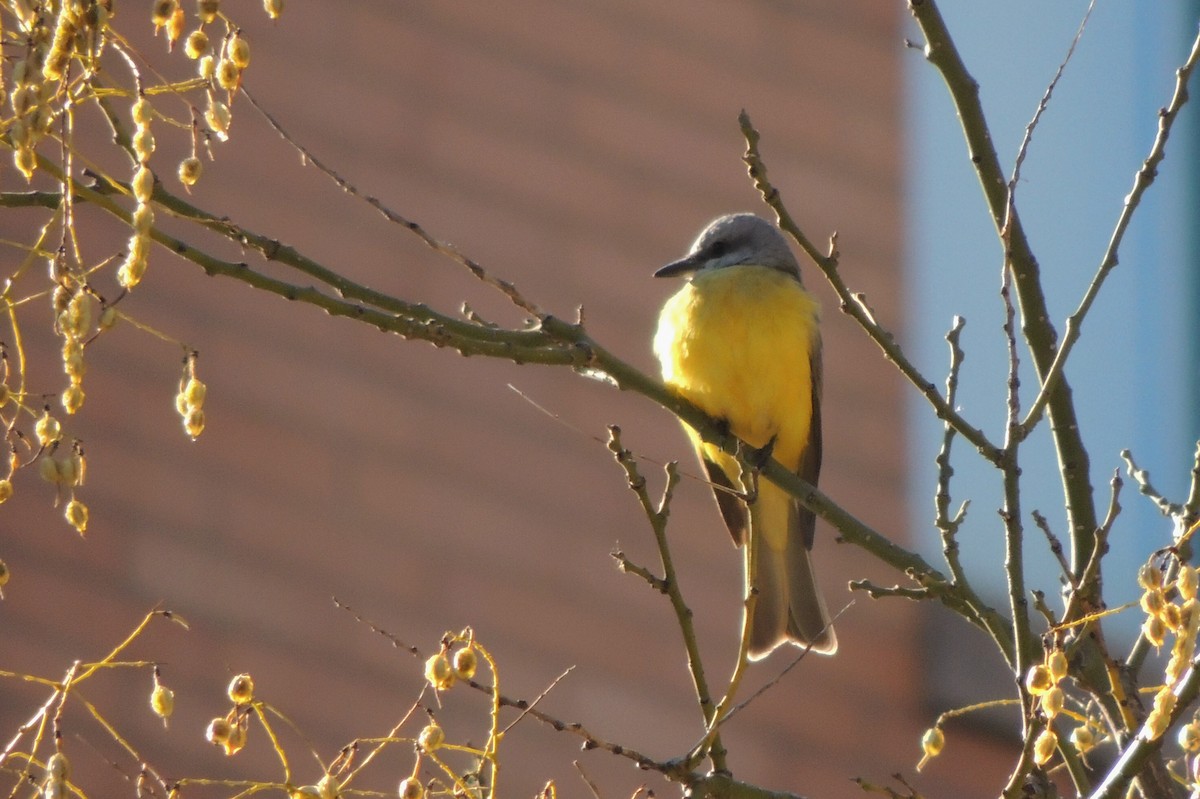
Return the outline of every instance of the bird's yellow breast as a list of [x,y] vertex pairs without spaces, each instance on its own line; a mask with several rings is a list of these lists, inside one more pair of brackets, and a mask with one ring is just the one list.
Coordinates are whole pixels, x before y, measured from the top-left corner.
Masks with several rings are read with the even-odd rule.
[[[726,419],[734,435],[759,448],[775,437],[774,457],[787,466],[796,466],[808,441],[812,412],[812,352],[818,345],[818,303],[794,278],[778,270],[760,266],[741,265],[700,272],[664,304],[653,346],[661,363],[663,379],[669,386],[716,418]],[[728,459],[706,451],[712,460],[722,462]]]

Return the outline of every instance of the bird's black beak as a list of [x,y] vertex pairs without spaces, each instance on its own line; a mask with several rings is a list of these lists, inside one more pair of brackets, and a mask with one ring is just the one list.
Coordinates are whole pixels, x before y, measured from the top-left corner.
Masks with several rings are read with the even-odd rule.
[[665,265],[656,270],[652,275],[657,278],[682,276],[692,274],[701,267],[701,259],[698,254],[695,254]]

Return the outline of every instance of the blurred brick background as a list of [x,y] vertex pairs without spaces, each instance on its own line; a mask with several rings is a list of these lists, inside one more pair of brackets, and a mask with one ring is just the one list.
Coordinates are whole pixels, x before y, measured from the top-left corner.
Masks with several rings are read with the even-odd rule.
[[[182,351],[126,324],[89,349],[88,404],[67,429],[87,444],[92,525],[84,542],[62,523],[49,487],[24,474],[0,518],[0,553],[15,574],[0,609],[0,668],[57,678],[74,658],[100,658],[154,605],[175,609],[192,629],[157,624],[128,657],[160,659],[179,708],[166,734],[147,709],[148,673],[103,675],[84,691],[166,775],[278,778],[261,733],[231,762],[201,742],[204,725],[224,710],[228,676],[250,670],[263,696],[289,715],[327,761],[353,737],[383,735],[418,695],[420,664],[332,605],[335,595],[407,642],[432,651],[443,631],[469,625],[498,658],[504,692],[532,699],[566,668],[575,667],[539,708],[662,760],[684,753],[702,732],[668,602],[614,568],[608,552],[620,545],[637,563],[655,565],[651,534],[600,439],[616,423],[636,454],[695,467],[675,420],[649,403],[565,371],[459,357],[212,278],[158,250],[146,281],[121,308],[199,350],[209,427],[195,444],[184,437],[172,405]],[[903,4],[870,1],[628,2],[469,4],[366,0],[333,4],[289,3],[282,21],[270,25],[256,3],[227,4],[254,49],[245,84],[294,136],[351,182],[513,282],[542,307],[567,317],[583,304],[591,334],[617,354],[651,372],[650,340],[658,304],[676,287],[649,277],[655,267],[679,255],[709,218],[735,209],[765,212],[744,172],[736,114],[746,108],[761,131],[771,177],[815,241],[839,231],[844,274],[893,329],[902,331],[902,112]],[[852,776],[879,782],[903,771],[929,796],[997,791],[1004,774],[1003,748],[963,731],[951,736],[951,754],[915,778],[919,734],[940,709],[923,705],[920,617],[909,604],[858,599],[839,619],[840,655],[808,659],[725,728],[736,777],[813,796],[858,795]],[[233,134],[192,194],[193,202],[287,243],[371,287],[452,312],[462,303],[507,326],[522,322],[503,299],[307,167],[240,98],[235,104]],[[810,270],[807,280],[826,304],[825,492],[879,530],[905,540],[903,386]],[[686,479],[674,501],[670,533],[712,681],[719,683],[733,663],[739,614],[740,565],[703,484]],[[529,796],[553,778],[565,796],[587,791],[571,763],[577,758],[605,797],[627,796],[640,784],[669,791],[656,777],[525,719],[501,747],[506,796]],[[81,712],[67,716],[67,752],[114,796],[133,766]],[[846,606],[850,578],[897,579],[822,527],[817,556],[831,608]],[[455,692],[440,717],[452,740],[482,741],[485,703]],[[43,691],[0,679],[0,737],[6,738],[44,699]],[[395,746],[361,786],[393,791],[412,754]],[[86,214],[96,260],[119,249],[124,235]],[[58,385],[52,340],[39,328],[32,345],[44,362],[43,385]],[[169,176],[186,143],[161,128],[159,172]],[[33,215],[5,211],[0,236],[26,240]],[[296,782],[314,782],[320,770],[293,739]],[[788,662],[781,654],[751,669],[747,694]],[[510,384],[560,417],[550,419],[509,388]],[[662,472],[642,464],[656,490]]]

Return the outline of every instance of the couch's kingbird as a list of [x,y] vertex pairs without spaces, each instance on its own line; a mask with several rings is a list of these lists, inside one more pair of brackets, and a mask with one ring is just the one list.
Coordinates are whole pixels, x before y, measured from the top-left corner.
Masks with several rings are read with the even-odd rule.
[[[667,386],[726,424],[735,436],[757,449],[771,445],[772,457],[813,485],[817,484],[822,451],[820,422],[821,356],[818,303],[802,286],[797,262],[782,234],[772,224],[750,213],[718,217],[702,231],[686,256],[655,271],[655,277],[688,276],[688,283],[666,302],[659,317],[654,346]],[[748,657],[759,660],[786,641],[830,655],[838,645],[825,604],[818,590],[810,556],[816,517],[773,483],[761,479],[750,507],[741,500],[742,470],[736,458],[701,440],[695,430],[685,424],[714,490],[719,509],[736,545],[750,545],[756,574],[746,574],[746,590],[757,592],[752,616],[743,622],[749,627]]]

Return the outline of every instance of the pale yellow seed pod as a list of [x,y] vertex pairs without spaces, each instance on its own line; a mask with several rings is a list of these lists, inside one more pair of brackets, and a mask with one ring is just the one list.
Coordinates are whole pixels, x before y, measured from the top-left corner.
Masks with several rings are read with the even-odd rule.
[[199,76],[204,80],[212,80],[215,74],[215,58],[211,55],[203,55],[197,62],[197,71]]
[[223,59],[217,64],[216,73],[216,79],[219,86],[228,91],[234,91],[238,88],[240,79],[240,70],[233,62],[227,59]]
[[11,480],[7,478],[0,479],[0,504],[4,503],[12,497],[14,492],[14,488]]
[[18,147],[14,152],[14,164],[17,169],[25,177],[27,181],[31,180],[37,168],[36,156],[32,147]]
[[60,474],[58,470],[57,465],[53,457],[46,455],[38,462],[39,477],[46,482],[53,484],[57,484],[60,478]]
[[135,233],[128,241],[129,251],[117,274],[118,281],[125,289],[132,289],[143,279],[148,263],[148,239]]
[[222,140],[226,140],[231,123],[231,113],[229,108],[225,103],[210,97],[210,102],[205,114],[205,120],[214,133]]
[[79,409],[83,407],[84,396],[83,387],[77,383],[73,383],[62,391],[62,409],[73,415],[79,413]]
[[1164,668],[1164,683],[1168,685],[1174,685],[1183,675],[1189,667],[1191,659],[1190,655],[1193,647],[1180,647],[1177,641],[1172,654]]
[[263,0],[264,10],[271,19],[278,19],[281,15],[283,10],[284,0]]
[[424,787],[416,777],[408,777],[400,782],[398,793],[399,799],[423,799],[425,791]]
[[181,7],[177,7],[166,25],[167,38],[169,45],[173,46],[176,41],[182,36],[186,21],[185,13]]
[[184,426],[187,433],[193,440],[199,437],[205,428],[206,421],[204,409],[192,407],[188,409],[184,422]]
[[235,704],[240,705],[248,704],[253,701],[254,691],[254,683],[252,678],[247,672],[234,677],[229,684],[227,691],[229,697]]
[[923,755],[915,767],[918,772],[924,769],[929,760],[937,756],[942,752],[945,742],[944,734],[940,726],[934,726],[925,731],[921,739],[921,744]]
[[1035,696],[1039,696],[1047,692],[1054,685],[1054,681],[1051,676],[1049,669],[1043,664],[1038,664],[1030,668],[1026,678],[1026,687],[1030,694]]
[[1070,740],[1077,750],[1082,754],[1093,749],[1096,743],[1094,733],[1090,727],[1085,724],[1077,727],[1071,733]]
[[131,184],[132,193],[139,203],[144,204],[150,202],[153,194],[154,184],[154,176],[150,169],[144,165],[140,165],[134,175]]
[[205,401],[207,388],[203,382],[193,376],[189,378],[184,387],[182,394],[187,405],[191,407],[198,408],[202,407]]
[[56,459],[55,457],[54,462],[58,477],[57,482],[67,486],[74,486],[77,482],[79,475],[77,469],[77,465],[73,455],[67,455]]
[[207,52],[209,45],[209,39],[207,34],[201,29],[197,29],[188,36],[185,42],[185,54],[191,59],[195,60],[199,58]]
[[1161,613],[1166,603],[1165,596],[1161,588],[1147,589],[1141,596],[1140,601],[1140,605],[1143,611],[1149,615],[1157,615]]
[[76,499],[71,499],[68,503],[65,510],[64,515],[69,524],[81,535],[85,535],[89,519],[89,513],[87,507],[83,503]]
[[239,70],[243,70],[247,68],[250,62],[250,47],[247,41],[239,34],[236,34],[228,40],[226,47],[226,54],[228,58]]
[[1167,602],[1163,607],[1160,615],[1167,628],[1173,632],[1178,632],[1181,628],[1183,621],[1179,606],[1171,602]]
[[940,727],[936,726],[926,730],[921,739],[921,746],[924,755],[928,757],[936,757],[943,751],[945,743],[945,738],[943,730]]
[[468,647],[460,649],[454,653],[452,664],[453,672],[458,679],[468,680],[472,679],[476,673],[478,660],[476,654],[472,648]]
[[218,717],[211,720],[206,731],[206,739],[211,743],[215,745],[224,745],[229,739],[232,730],[232,726],[227,719]]
[[290,799],[323,799],[317,785],[305,785],[291,790],[289,795]]
[[1158,691],[1155,695],[1153,704],[1154,710],[1163,712],[1169,715],[1175,709],[1178,699],[1175,693],[1167,687]]
[[127,260],[118,270],[117,275],[118,283],[124,288],[128,290],[133,288],[140,283],[144,275],[147,264],[143,261],[136,262]]
[[68,339],[63,349],[63,361],[64,371],[74,384],[80,382],[86,371],[86,364],[83,347],[79,339]]
[[0,590],[8,583],[11,578],[11,573],[6,563],[2,560],[0,560]]
[[48,54],[42,69],[43,76],[48,81],[54,82],[61,80],[70,61],[70,51],[64,43],[63,46],[52,47]]
[[220,4],[219,0],[198,0],[197,5],[197,15],[204,23],[209,23],[215,20],[220,10]]
[[1040,766],[1045,765],[1051,758],[1054,754],[1058,743],[1057,736],[1052,729],[1047,728],[1041,732],[1035,741],[1034,746],[1034,762]]
[[[38,90],[34,87],[14,80],[14,85],[9,98],[15,116],[23,117],[30,113],[38,104]],[[19,141],[24,138],[14,136],[14,140]],[[20,62],[20,66],[27,62]]]
[[66,756],[61,752],[57,752],[48,759],[46,766],[46,773],[48,778],[58,780],[68,780],[70,776],[70,765]]
[[455,683],[455,676],[451,665],[444,653],[439,652],[428,659],[425,666],[425,675],[428,682],[438,691],[447,690]]
[[182,159],[179,165],[177,174],[180,182],[189,187],[195,185],[198,181],[202,172],[202,163],[199,158],[193,156]]
[[1156,647],[1161,647],[1165,641],[1167,630],[1166,626],[1162,620],[1157,616],[1148,616],[1142,627],[1142,632],[1149,643]]
[[45,446],[57,441],[61,438],[61,425],[57,419],[51,416],[47,408],[38,419],[35,425],[35,434],[40,445]]
[[115,306],[105,306],[100,315],[98,325],[100,330],[110,330],[115,324],[119,318]]
[[1176,587],[1180,597],[1185,601],[1197,598],[1197,592],[1200,587],[1200,578],[1196,569],[1185,564],[1180,567],[1179,573],[1176,579]]
[[36,128],[23,119],[19,118],[13,121],[9,129],[9,137],[10,141],[15,147],[22,148],[31,148],[35,143],[34,132]]
[[94,300],[86,291],[77,291],[72,297],[67,308],[67,313],[70,332],[81,338],[90,329],[92,320],[92,311]]
[[1064,693],[1058,686],[1054,686],[1040,697],[1040,702],[1041,708],[1047,719],[1053,719],[1062,711],[1064,703]]
[[186,396],[181,390],[175,396],[175,406],[177,413],[185,420],[190,409]]
[[1053,649],[1047,656],[1046,663],[1051,679],[1056,684],[1067,676],[1069,668],[1068,660],[1066,654],[1060,649]]
[[1180,607],[1181,619],[1181,625],[1188,637],[1192,637],[1195,633],[1200,622],[1200,601],[1194,598],[1185,601]]
[[232,756],[236,754],[245,747],[247,741],[248,733],[247,727],[237,724],[232,726],[228,739],[223,743],[224,751],[226,756]]
[[435,751],[443,746],[445,742],[445,734],[441,727],[435,722],[431,721],[427,726],[422,729],[418,736],[418,743],[422,750],[427,752],[431,752]]
[[340,785],[334,775],[326,774],[321,779],[316,786],[321,799],[338,799],[340,795]]
[[132,117],[136,125],[140,127],[148,125],[153,116],[152,107],[145,97],[139,97],[132,106]]
[[1181,727],[1178,734],[1178,742],[1181,748],[1187,752],[1193,752],[1200,751],[1200,725],[1194,719],[1193,721]]
[[[47,103],[38,106],[32,118],[31,127],[31,131],[35,131],[39,135],[43,135],[49,132],[56,118],[55,110],[53,106]],[[33,136],[31,136],[31,145]]]
[[156,29],[168,24],[175,12],[177,5],[176,0],[154,0],[152,8],[152,21]]
[[0,383],[0,407],[7,405],[12,398],[12,392],[7,383]]
[[153,226],[155,219],[153,208],[147,204],[140,204],[136,206],[131,222],[134,231],[140,237],[147,237]]
[[1162,711],[1156,708],[1147,717],[1142,732],[1144,739],[1150,741],[1154,741],[1161,737],[1166,730],[1170,723],[1169,712]]
[[1139,568],[1137,579],[1138,584],[1146,591],[1151,591],[1163,588],[1163,574],[1161,570],[1149,563],[1145,563]]
[[[144,163],[148,162],[156,147],[156,141],[149,126],[141,126],[136,130],[132,139],[132,144],[135,154],[140,162]],[[138,198],[142,202],[148,202],[149,196],[145,199]]]
[[67,784],[64,780],[48,779],[43,786],[40,795],[40,799],[68,799],[69,793]]
[[154,713],[165,720],[172,715],[174,707],[174,692],[165,686],[160,684],[156,684],[152,692],[150,699],[150,704]]

